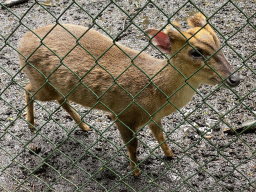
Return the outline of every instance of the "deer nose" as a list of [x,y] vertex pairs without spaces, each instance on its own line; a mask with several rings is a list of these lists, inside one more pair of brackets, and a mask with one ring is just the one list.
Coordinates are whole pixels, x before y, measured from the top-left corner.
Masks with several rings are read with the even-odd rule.
[[231,87],[235,87],[239,85],[240,83],[241,78],[237,75],[234,75],[230,76],[228,79],[227,77],[226,83]]

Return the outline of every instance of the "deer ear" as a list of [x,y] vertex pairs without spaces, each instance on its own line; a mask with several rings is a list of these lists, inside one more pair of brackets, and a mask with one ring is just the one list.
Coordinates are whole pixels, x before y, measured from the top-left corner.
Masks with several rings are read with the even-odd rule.
[[165,53],[170,53],[171,49],[171,44],[172,44],[170,39],[168,35],[165,33],[161,31],[159,31],[156,29],[148,29],[144,32],[146,32],[151,39],[152,37],[152,43],[156,46],[162,51]]
[[201,27],[205,25],[206,23],[206,19],[204,15],[200,12],[199,12],[192,17],[188,18],[187,22],[188,22],[189,27]]

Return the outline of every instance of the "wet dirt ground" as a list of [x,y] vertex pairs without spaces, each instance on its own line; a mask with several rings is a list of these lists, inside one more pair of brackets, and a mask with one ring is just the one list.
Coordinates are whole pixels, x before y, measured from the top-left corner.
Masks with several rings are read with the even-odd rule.
[[[65,0],[43,2],[43,7],[32,1],[14,6],[8,9],[2,8],[0,12],[0,161],[0,191],[56,191],[60,192],[69,191],[169,191],[256,191],[256,160],[255,156],[256,142],[256,136],[254,131],[237,134],[227,134],[222,131],[227,128],[236,128],[246,121],[255,119],[256,109],[255,91],[256,85],[256,43],[256,4],[255,0],[230,1],[193,1],[194,5],[185,1],[155,1],[155,5],[144,0],[131,0],[110,2],[93,0],[76,2]],[[185,20],[196,13],[199,7],[208,16],[212,16],[208,21],[223,35],[218,35],[222,44],[226,44],[223,49],[227,59],[238,72],[243,79],[240,85],[232,90],[205,85],[201,86],[197,93],[189,104],[180,110],[162,119],[163,128],[167,137],[167,142],[173,150],[175,155],[173,159],[167,159],[150,131],[146,126],[136,135],[139,139],[138,156],[140,164],[141,176],[137,179],[132,176],[126,151],[116,126],[104,112],[83,107],[73,103],[74,108],[83,116],[83,120],[91,125],[91,130],[87,133],[81,130],[64,110],[55,102],[35,102],[35,117],[37,130],[34,134],[27,128],[26,118],[24,88],[29,82],[27,76],[20,71],[18,56],[16,49],[22,36],[30,30],[53,23],[71,23],[86,26],[92,26],[97,30],[118,39],[121,44],[141,51],[149,43],[143,33],[134,24],[144,30],[151,28],[161,29],[168,22],[168,18],[175,13],[171,21],[177,20],[186,28]],[[157,58],[164,58],[155,48],[151,47],[144,51]],[[126,14],[135,16],[134,20],[129,19]],[[128,29],[121,33],[128,25]]]

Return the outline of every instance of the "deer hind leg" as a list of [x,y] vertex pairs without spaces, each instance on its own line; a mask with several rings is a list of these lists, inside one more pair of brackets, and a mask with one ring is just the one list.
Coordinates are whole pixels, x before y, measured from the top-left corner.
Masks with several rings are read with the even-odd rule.
[[127,148],[129,157],[131,161],[130,162],[132,172],[133,170],[133,174],[135,177],[139,177],[140,173],[139,169],[135,167],[138,163],[137,156],[137,151],[138,141],[136,137],[134,136],[133,131],[129,130],[126,126],[119,122],[117,122],[117,125],[120,132],[122,138],[125,144],[127,144]]
[[67,101],[65,102],[64,103],[64,99],[59,99],[57,100],[60,105],[66,110],[75,121],[78,125],[79,123],[79,126],[82,130],[87,131],[91,130],[90,129],[88,125],[87,126],[84,122],[80,122],[82,121],[79,115],[70,105]]
[[167,143],[163,134],[163,132],[161,128],[158,126],[161,126],[161,122],[159,122],[161,121],[157,122],[157,124],[153,122],[150,123],[149,126],[151,130],[159,144],[161,144],[161,147],[167,157],[172,157],[174,156],[173,152],[169,147]]
[[33,104],[34,102],[32,98],[31,100],[31,95],[32,89],[31,84],[29,84],[24,88],[26,89],[25,92],[25,100],[27,107],[26,105],[27,117],[27,122],[30,124],[28,125],[31,131],[34,131],[35,130],[34,125],[35,127],[34,114]]
[[[40,87],[41,85],[34,84],[34,85],[30,83],[24,88],[26,89],[25,94],[25,98],[27,114],[27,120],[29,124],[29,128],[33,131],[35,131],[34,125],[35,127],[34,115],[34,111],[33,106],[34,100],[44,101],[48,101],[55,100],[59,97],[59,95],[54,88],[47,84],[42,87]],[[40,88],[37,88],[38,87]]]

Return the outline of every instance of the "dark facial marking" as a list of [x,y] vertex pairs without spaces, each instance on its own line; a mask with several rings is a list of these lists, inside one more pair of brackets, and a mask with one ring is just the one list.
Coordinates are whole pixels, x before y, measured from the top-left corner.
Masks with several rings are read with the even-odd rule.
[[220,67],[220,71],[224,72],[226,74],[230,74],[233,70],[231,66],[227,60],[226,59],[223,53],[221,52],[219,52],[212,57],[216,62],[216,63],[220,64],[218,66]]
[[195,38],[196,40],[206,45],[212,49],[214,52],[215,50],[211,45],[206,42],[201,41],[197,38],[194,36],[193,36],[194,34],[190,32],[189,34]]

